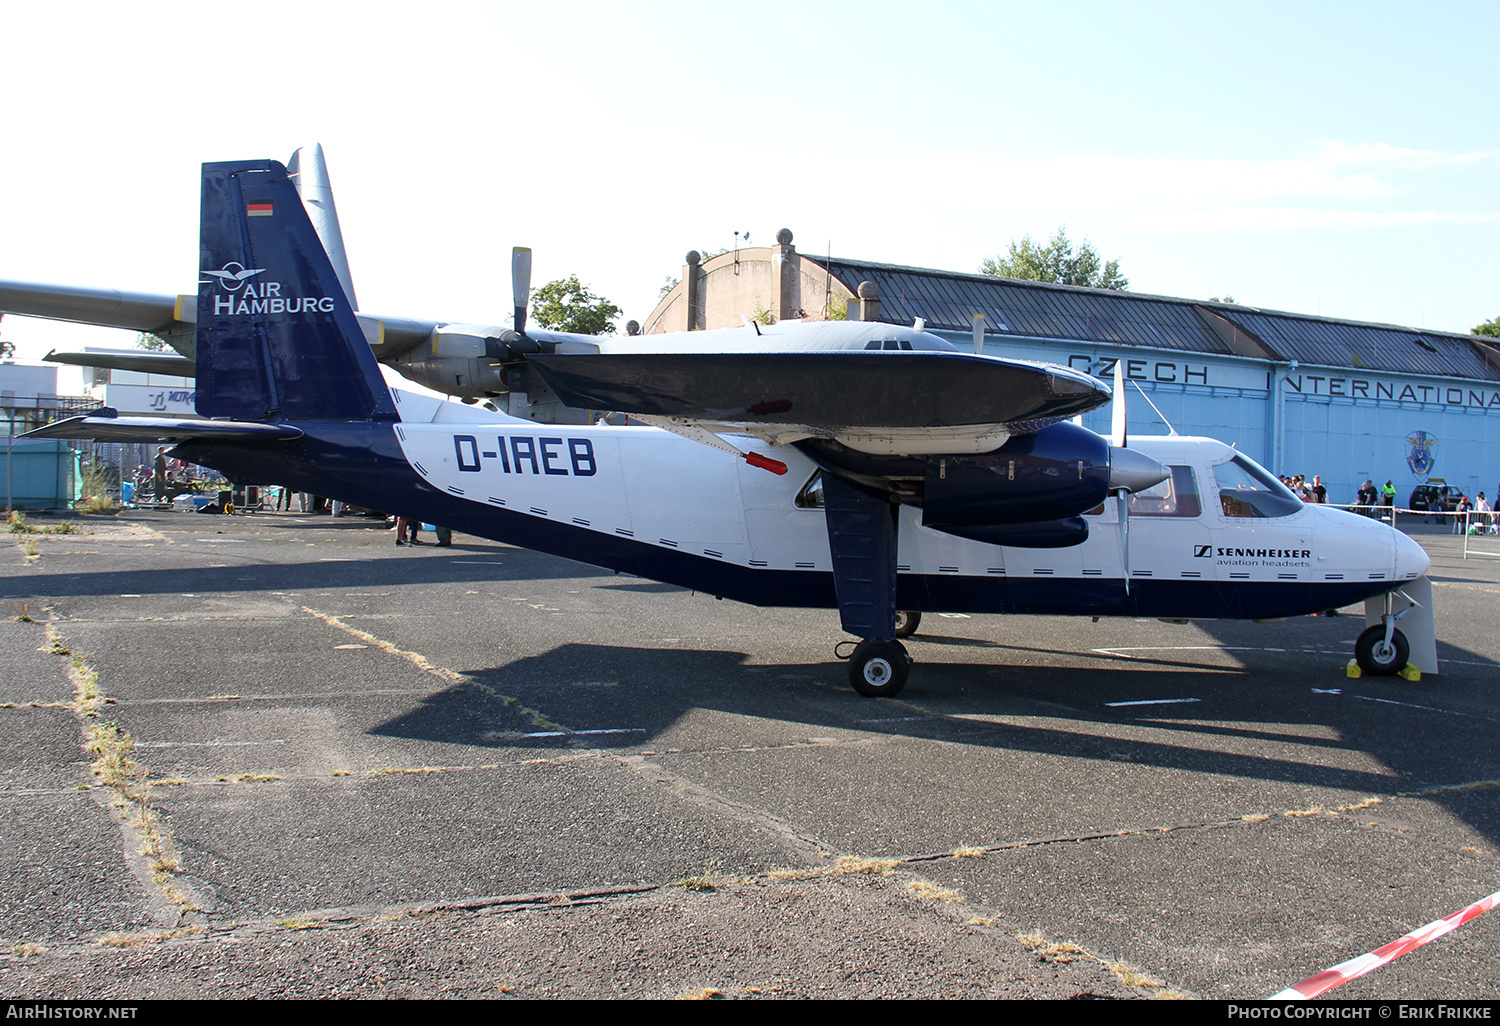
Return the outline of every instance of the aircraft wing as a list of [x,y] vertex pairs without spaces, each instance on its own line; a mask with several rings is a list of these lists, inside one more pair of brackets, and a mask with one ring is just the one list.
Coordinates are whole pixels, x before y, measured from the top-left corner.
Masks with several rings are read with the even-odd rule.
[[674,353],[660,354],[532,355],[529,360],[566,405],[660,417],[676,417],[720,423],[797,425],[818,428],[940,429],[1003,424],[1014,434],[1036,429],[1031,424],[1075,416],[1109,402],[1110,390],[1093,377],[1058,366],[949,352],[795,351],[772,353]]
[[[114,356],[77,353],[52,353],[46,358],[51,362],[189,376],[194,376],[194,346],[197,297],[129,292],[119,290],[0,280],[0,313],[146,332],[165,339],[186,363],[131,366]],[[387,360],[404,353],[431,339],[433,331],[445,322],[356,314],[363,332],[379,360]]]
[[43,359],[48,362],[89,367],[112,369],[188,377],[196,376],[196,360],[172,353],[135,349],[69,353],[49,352]]
[[116,442],[180,441],[195,438],[223,441],[246,440],[289,440],[302,437],[305,432],[291,425],[244,421],[143,417],[119,417],[116,411],[107,407],[92,414],[70,418],[26,432],[18,437],[72,439],[77,438]]
[[118,290],[0,280],[0,312],[77,323],[148,332],[165,339],[184,356],[192,358],[195,297],[128,292]]

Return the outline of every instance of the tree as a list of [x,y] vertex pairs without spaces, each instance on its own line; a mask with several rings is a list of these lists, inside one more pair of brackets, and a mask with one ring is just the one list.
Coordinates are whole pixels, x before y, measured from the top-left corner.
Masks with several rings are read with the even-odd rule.
[[532,297],[532,315],[542,328],[590,335],[613,335],[615,330],[612,319],[620,315],[621,310],[607,299],[595,295],[573,275],[567,279],[552,281],[535,290]]
[[1500,338],[1500,317],[1485,322],[1471,329],[1471,334],[1490,337]]
[[166,341],[155,335],[145,332],[141,332],[136,335],[135,343],[138,348],[154,351],[171,351]]
[[1119,272],[1119,260],[1104,262],[1089,241],[1084,240],[1075,252],[1074,244],[1067,238],[1064,227],[1060,227],[1046,245],[1037,244],[1028,234],[1018,243],[1011,241],[1007,257],[985,258],[979,269],[984,274],[1021,279],[1126,291],[1130,281]]

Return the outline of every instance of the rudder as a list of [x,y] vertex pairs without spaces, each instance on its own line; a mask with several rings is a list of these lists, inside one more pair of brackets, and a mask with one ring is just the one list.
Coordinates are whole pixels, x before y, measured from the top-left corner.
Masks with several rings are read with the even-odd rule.
[[391,395],[338,277],[314,229],[285,166],[269,160],[204,164],[203,168],[200,240],[200,286],[197,311],[197,411],[201,416],[245,420],[398,420]]

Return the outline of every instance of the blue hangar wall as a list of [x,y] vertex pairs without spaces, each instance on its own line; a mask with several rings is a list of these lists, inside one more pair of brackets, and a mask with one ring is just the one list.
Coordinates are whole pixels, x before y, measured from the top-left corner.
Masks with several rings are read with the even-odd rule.
[[[1169,427],[1142,397],[1143,391],[1181,434],[1210,436],[1232,444],[1277,474],[1321,475],[1333,503],[1352,503],[1363,480],[1395,483],[1398,505],[1405,505],[1413,487],[1432,478],[1457,485],[1472,497],[1482,490],[1493,501],[1500,489],[1500,382],[1301,365],[1243,357],[986,333],[983,347],[988,354],[1060,363],[1112,381],[1115,360],[1125,361],[1128,430],[1133,434],[1166,434]],[[1108,406],[1084,416],[1085,426],[1107,435],[1112,412]],[[962,350],[972,350],[972,333],[935,330]]]

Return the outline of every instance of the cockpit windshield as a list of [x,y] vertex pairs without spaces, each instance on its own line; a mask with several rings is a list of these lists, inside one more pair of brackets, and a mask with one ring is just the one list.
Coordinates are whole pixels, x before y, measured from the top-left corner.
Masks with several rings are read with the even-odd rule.
[[1291,515],[1303,508],[1303,503],[1273,476],[1242,455],[1212,469],[1218,483],[1224,516],[1234,518],[1273,518]]

